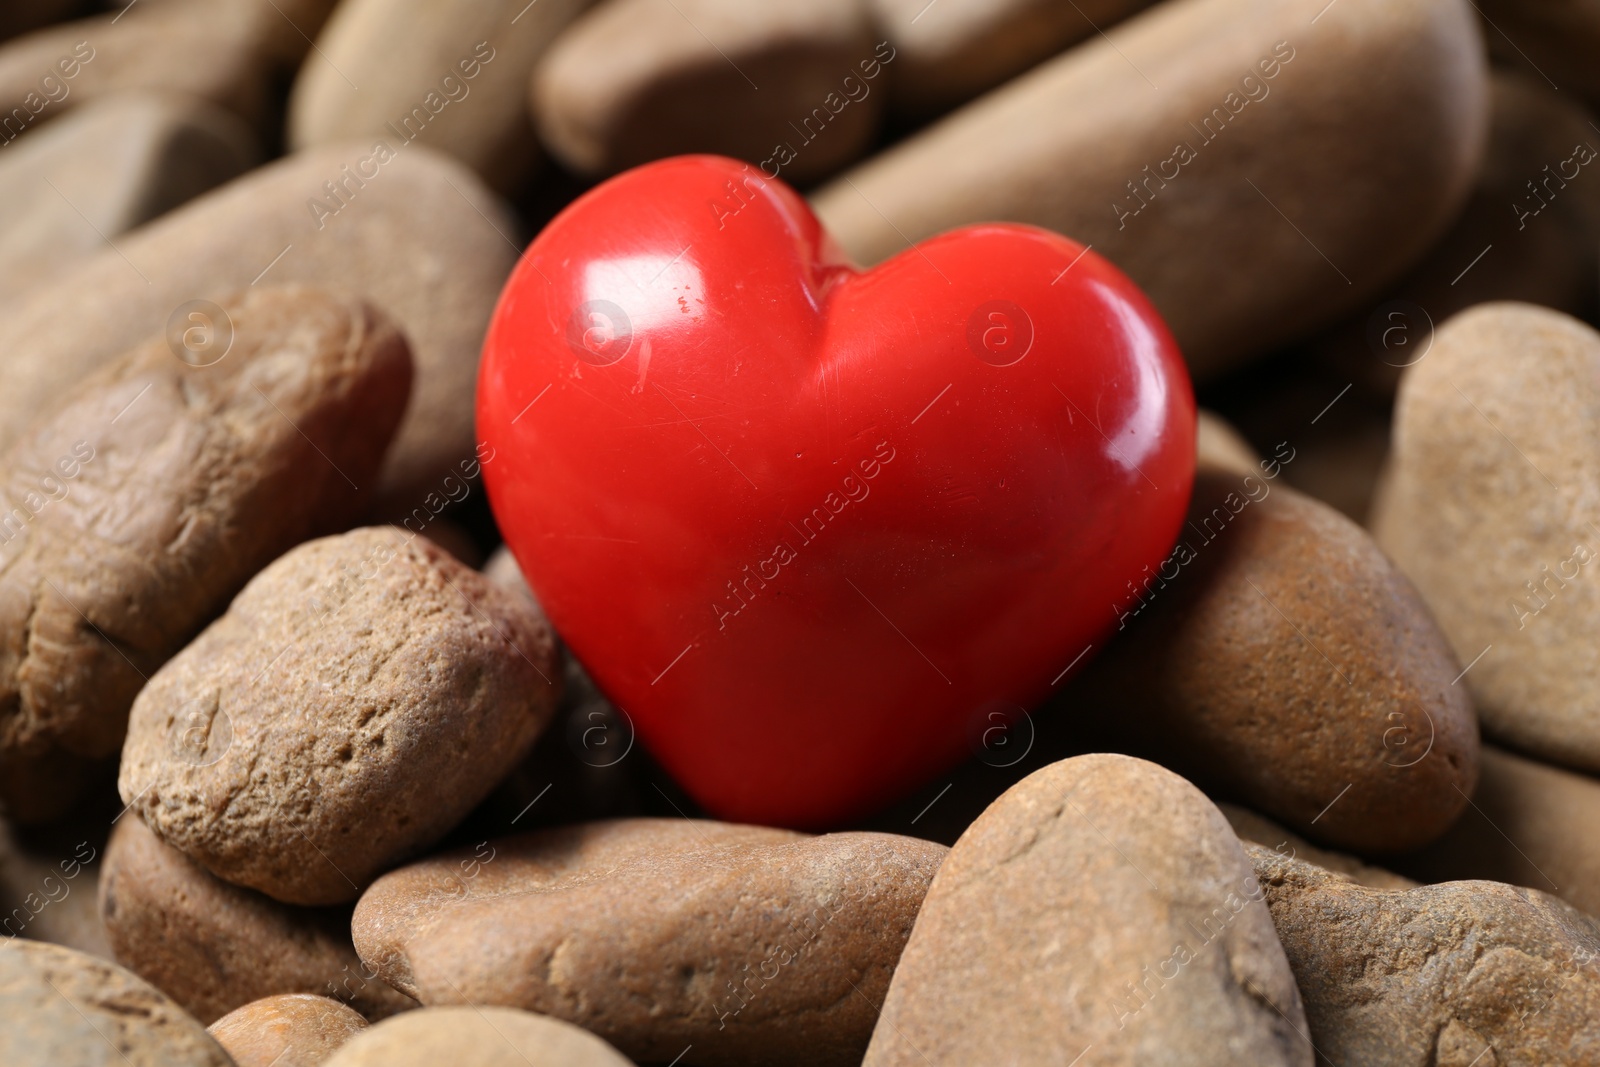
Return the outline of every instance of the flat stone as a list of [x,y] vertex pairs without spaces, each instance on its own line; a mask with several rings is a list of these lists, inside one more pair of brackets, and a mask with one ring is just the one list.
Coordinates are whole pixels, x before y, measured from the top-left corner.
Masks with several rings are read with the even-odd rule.
[[1514,1064],[1589,1065],[1600,1053],[1600,923],[1551,896],[1494,882],[1472,881],[1402,890],[1374,889],[1314,866],[1254,845],[1247,846],[1304,1001],[1312,1039],[1325,1062],[1393,1067],[1504,1067]]
[[1600,686],[1600,660],[1593,655],[1591,637],[1600,622],[1600,531],[1593,522],[1600,493],[1600,333],[1560,312],[1523,304],[1497,303],[1478,306],[1442,324],[1429,355],[1406,371],[1395,412],[1395,445],[1374,513],[1373,528],[1379,544],[1421,590],[1467,671],[1460,679],[1473,693],[1486,736],[1514,749],[1580,769],[1600,770],[1600,712],[1593,697]]
[[665,1063],[693,1044],[688,1062],[707,1064],[859,1064],[890,977],[929,882],[947,850],[930,842],[887,834],[843,833],[812,837],[785,830],[678,819],[634,819],[578,825],[494,840],[405,867],[377,880],[359,902],[353,923],[358,952],[386,981],[427,1004],[497,1004],[525,1008],[565,1019],[597,1034],[637,1061]]
[[606,0],[572,25],[541,60],[532,85],[532,110],[542,139],[562,162],[581,173],[608,173],[671,155],[706,152],[739,158],[760,167],[752,182],[775,177],[804,182],[833,172],[862,154],[875,132],[893,74],[894,47],[875,38],[860,0],[810,0],[803,4],[752,4],[737,0]]
[[392,145],[411,140],[459,159],[499,190],[514,191],[530,176],[539,156],[527,104],[527,85],[535,63],[562,29],[589,3],[582,0],[440,0],[352,0],[340,4],[317,40],[317,60],[304,63],[292,93],[287,138],[293,148],[384,138]]
[[1448,226],[1468,195],[1486,140],[1489,113],[1486,69],[1476,17],[1465,0],[1340,0],[1176,0],[1164,3],[1016,79],[854,169],[812,197],[819,216],[847,253],[862,263],[876,263],[918,241],[963,224],[999,219],[1041,225],[1095,248],[1139,284],[1164,316],[1197,377],[1213,375],[1337,320],[1400,277]]
[[331,904],[354,900],[376,876],[432,843],[462,819],[524,757],[552,715],[560,694],[553,635],[543,618],[423,537],[374,526],[303,544],[258,573],[224,614],[150,680],[133,705],[118,783],[123,799],[159,837],[227,881],[254,888],[288,904]]
[[245,1005],[282,995],[318,994],[308,1000],[336,999],[364,1015],[377,1019],[416,1007],[415,1002],[382,982],[357,956],[350,937],[350,907],[308,908],[282,904],[260,893],[222,881],[176,849],[161,842],[135,815],[120,818],[106,851],[98,905],[117,961],[164,991],[200,1021],[209,1024]]
[[1250,863],[1224,817],[1195,787],[1152,763],[1098,753],[1057,762],[1030,775],[996,800],[956,843],[934,880],[885,1001],[864,1065],[973,1064],[1062,1065],[1092,1049],[1092,1063],[1106,1067],[1137,1064],[1313,1064],[1299,997]]
[[[510,213],[470,171],[417,145],[375,153],[370,142],[312,150],[260,168],[132,233],[46,287],[8,305],[0,321],[0,447],[8,446],[71,386],[145,339],[163,331],[179,306],[201,299],[219,302],[254,283],[304,283],[355,292],[392,314],[411,344],[416,373],[409,410],[376,486],[376,508],[406,514],[448,494],[442,479],[476,472],[473,406],[479,348],[495,298],[516,257]],[[336,199],[327,182],[344,189]]]
[[1202,468],[1196,480],[1188,521],[1168,559],[1131,586],[1125,601],[1114,606],[1120,631],[1064,698],[1084,735],[1098,745],[1151,758],[1324,844],[1360,852],[1391,852],[1419,846],[1440,836],[1468,804],[1477,773],[1478,737],[1471,699],[1454,681],[1463,669],[1415,588],[1354,522],[1282,484],[1283,458],[1293,452],[1277,454],[1251,475]]
[[55,945],[17,938],[0,943],[0,1031],[0,1062],[10,1067],[232,1067],[232,1060],[198,1023],[154,987],[110,962]]
[[286,994],[263,998],[240,1007],[213,1023],[207,1030],[230,1053],[238,1067],[318,1067],[351,1038],[368,1027],[367,1019],[339,1001],[306,994]]

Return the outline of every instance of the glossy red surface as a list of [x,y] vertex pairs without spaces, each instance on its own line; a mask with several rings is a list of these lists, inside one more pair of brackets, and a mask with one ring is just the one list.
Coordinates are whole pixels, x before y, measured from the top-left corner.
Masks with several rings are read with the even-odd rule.
[[1150,304],[1115,267],[1070,240],[1028,226],[974,225],[930,240],[865,273],[844,264],[799,196],[744,164],[712,157],[681,157],[626,172],[573,203],[532,243],[505,289],[486,339],[477,412],[490,500],[509,544],[560,633],[667,770],[709,811],[728,819],[804,827],[836,825],[898,797],[982,746],[999,710],[1034,706],[1131,605],[1130,582],[1162,561],[1182,522],[1194,472],[1193,392],[1175,345]]

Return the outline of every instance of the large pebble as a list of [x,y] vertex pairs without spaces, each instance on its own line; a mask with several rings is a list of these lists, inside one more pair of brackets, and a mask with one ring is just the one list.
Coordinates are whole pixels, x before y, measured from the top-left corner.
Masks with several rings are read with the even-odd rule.
[[1558,896],[1590,915],[1600,916],[1600,820],[1600,781],[1487,745],[1483,749],[1479,785],[1473,797],[1473,805],[1443,838],[1424,850],[1396,861],[1405,872],[1430,882],[1469,879],[1488,879],[1536,889]]
[[853,257],[871,264],[954,226],[993,219],[1038,224],[1091,245],[1140,284],[1162,312],[1196,373],[1204,376],[1327,324],[1391,282],[1418,258],[1450,222],[1466,197],[1486,139],[1488,96],[1481,37],[1466,0],[1170,0],[1032,71],[848,173],[815,195],[815,207],[830,231]]
[[859,0],[809,0],[802,4],[752,4],[737,0],[605,0],[562,35],[538,67],[532,89],[533,110],[542,139],[565,164],[585,173],[607,173],[665,156],[690,152],[713,152],[759,164],[765,176],[803,181],[834,171],[860,154],[876,129],[894,57],[893,46],[876,44]]
[[869,0],[875,22],[897,52],[892,95],[896,107],[917,116],[962,103],[1003,82],[1067,47],[1150,5],[1151,0],[1087,0],[1064,4],[1054,0],[938,0],[937,7],[925,0]]
[[693,1044],[691,1063],[713,1065],[859,1063],[885,990],[929,882],[947,850],[930,842],[884,834],[848,833],[812,837],[782,830],[676,819],[593,823],[499,839],[400,869],[377,881],[358,904],[352,927],[361,956],[391,984],[428,1004],[502,1004],[558,1016],[594,1032],[637,1060],[667,1062]]
[[254,1001],[227,1014],[207,1029],[233,1058],[238,1067],[318,1067],[351,1038],[368,1027],[367,1020],[343,1003],[323,997],[303,994],[285,994]]
[[199,630],[258,569],[305,538],[347,524],[359,515],[406,403],[412,372],[406,343],[389,320],[368,305],[305,288],[261,286],[179,325],[182,331],[212,331],[192,353],[167,335],[154,337],[80,383],[0,459],[0,753],[22,760],[58,749],[83,758],[115,755],[122,742],[129,707],[147,677]]
[[50,26],[0,46],[0,141],[5,141],[86,102],[134,90],[158,90],[196,97],[221,105],[268,134],[277,122],[279,85],[292,71],[333,4],[333,0],[137,0],[119,12]]
[[113,97],[76,111],[0,154],[0,290],[10,299],[31,286],[43,284],[129,230],[250,168],[259,152],[249,131],[236,117],[203,102],[159,94],[134,94]]
[[1600,770],[1600,659],[1593,655],[1593,637],[1600,624],[1600,466],[1600,333],[1552,309],[1509,303],[1483,305],[1458,315],[1440,328],[1430,353],[1406,372],[1395,412],[1395,446],[1372,522],[1378,542],[1420,589],[1460,657],[1487,736],[1543,758],[1589,770]]
[[411,344],[417,372],[410,408],[378,482],[379,503],[406,514],[453,491],[441,480],[476,472],[473,403],[479,347],[496,295],[516,256],[509,213],[468,170],[417,145],[378,153],[368,144],[312,150],[256,170],[129,235],[49,286],[7,306],[0,329],[0,448],[8,445],[67,389],[101,365],[167,327],[180,307],[194,300],[220,301],[251,284],[299,282],[356,291],[395,317]]
[[1247,847],[1301,992],[1312,1039],[1324,1063],[1370,1067],[1578,1067],[1600,1061],[1600,923],[1544,893],[1481,880],[1402,890],[1375,889],[1258,846]]
[[1600,134],[1595,115],[1569,94],[1557,93],[1536,77],[1498,70],[1492,77],[1492,122],[1488,148],[1469,200],[1458,219],[1421,262],[1374,307],[1364,309],[1316,341],[1317,356],[1383,398],[1392,397],[1405,367],[1427,356],[1435,327],[1470,306],[1493,300],[1522,300],[1592,320],[1600,305]]
[[230,1067],[233,1061],[194,1019],[152,986],[114,964],[67,948],[14,938],[0,945],[0,1063],[13,1067]]
[[1336,512],[1266,476],[1282,467],[1273,459],[1251,476],[1203,469],[1196,479],[1189,519],[1172,554],[1130,587],[1125,602],[1110,606],[1122,630],[1067,696],[1088,735],[1109,747],[1158,759],[1217,792],[1272,816],[1316,840],[1359,851],[1394,851],[1423,844],[1439,836],[1466,806],[1477,774],[1478,731],[1466,687],[1452,684],[1462,670],[1420,596],[1362,529]]
[[1055,763],[1029,776],[997,799],[957,842],[935,879],[888,993],[865,1065],[1069,1064],[1079,1057],[1102,1067],[1154,1063],[1279,1065],[1313,1063],[1298,994],[1249,862],[1223,815],[1194,786],[1152,764],[1120,755],[1088,755]]
[[1223,801],[1218,806],[1242,842],[1254,843],[1293,859],[1297,859],[1348,877],[1359,884],[1385,889],[1409,889],[1419,884],[1410,878],[1368,864],[1354,856],[1319,848],[1271,820],[1247,809]]
[[223,615],[149,681],[132,709],[119,779],[120,794],[157,835],[229,882],[254,888],[288,904],[329,904],[353,900],[375,876],[450,830],[525,755],[552,714],[560,694],[553,634],[542,617],[426,539],[379,526],[307,543],[276,560],[249,583]]
[[434,1067],[441,1064],[470,1064],[474,1067],[631,1067],[629,1061],[595,1035],[553,1018],[504,1007],[435,1007],[388,1020],[358,1035],[326,1062],[326,1067]]
[[363,1014],[378,1018],[415,1007],[415,1003],[380,980],[360,962],[350,939],[350,908],[302,908],[279,903],[255,891],[226,883],[174,848],[161,842],[135,815],[121,817],[106,849],[98,903],[116,960],[167,993],[203,1023],[209,1023],[245,1004],[277,994],[318,994],[347,1002]]
[[514,190],[527,176],[538,156],[528,109],[526,86],[535,62],[562,29],[589,0],[377,0],[349,0],[339,6],[318,39],[316,55],[303,66],[291,99],[287,140],[296,148],[355,140],[385,139],[392,145],[413,141],[458,158],[498,189]]

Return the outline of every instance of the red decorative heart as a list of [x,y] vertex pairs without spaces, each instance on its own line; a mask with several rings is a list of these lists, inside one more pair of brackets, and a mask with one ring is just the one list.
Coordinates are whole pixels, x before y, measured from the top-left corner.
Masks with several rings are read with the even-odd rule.
[[1159,316],[1129,280],[1095,253],[1050,232],[1009,224],[978,225],[933,238],[864,273],[845,263],[806,205],[789,187],[731,159],[685,156],[647,165],[608,181],[570,205],[529,247],[503,293],[486,341],[477,404],[489,497],[508,542],[557,629],[666,769],[710,812],[728,819],[802,827],[834,826],[894,799],[995,739],[995,725],[1037,703],[1104,639],[1171,546],[1183,520],[1194,469],[1195,402],[1180,355]]

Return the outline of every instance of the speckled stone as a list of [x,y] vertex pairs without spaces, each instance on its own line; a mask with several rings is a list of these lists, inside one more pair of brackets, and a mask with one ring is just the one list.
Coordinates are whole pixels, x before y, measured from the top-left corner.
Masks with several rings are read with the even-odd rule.
[[367,1019],[337,1000],[305,994],[286,994],[268,997],[243,1005],[212,1024],[207,1030],[230,1053],[238,1067],[318,1067],[351,1038],[368,1027]]

